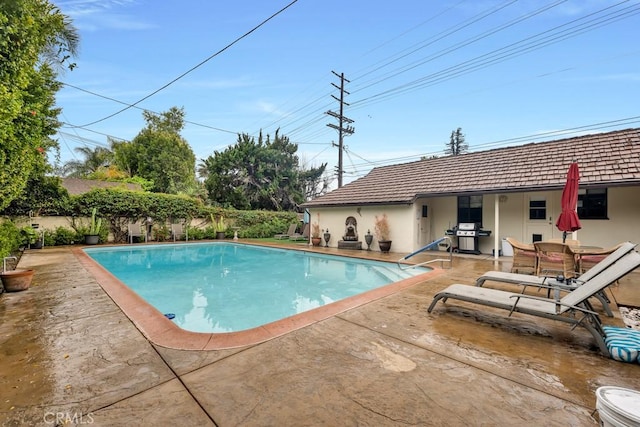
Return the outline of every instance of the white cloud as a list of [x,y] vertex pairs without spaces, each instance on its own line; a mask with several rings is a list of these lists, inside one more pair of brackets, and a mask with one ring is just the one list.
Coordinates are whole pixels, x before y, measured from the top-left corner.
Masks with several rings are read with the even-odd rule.
[[87,31],[97,31],[103,29],[134,30],[144,30],[156,27],[154,25],[127,14],[110,12],[114,10],[122,9],[135,4],[138,0],[59,0],[54,3],[59,7],[63,14],[70,16],[73,20],[75,26],[79,29]]

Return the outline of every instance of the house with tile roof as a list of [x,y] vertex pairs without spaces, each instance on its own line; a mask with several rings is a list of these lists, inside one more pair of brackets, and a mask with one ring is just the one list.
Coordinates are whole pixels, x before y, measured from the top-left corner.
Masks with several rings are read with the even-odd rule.
[[[390,221],[393,252],[412,252],[441,237],[460,223],[478,223],[483,230],[491,231],[490,235],[479,237],[476,243],[479,252],[490,254],[496,249],[500,249],[503,237],[512,237],[527,243],[561,237],[563,233],[554,226],[561,211],[561,195],[569,165],[576,161],[580,170],[578,213],[582,228],[573,235],[584,245],[608,247],[624,241],[640,242],[640,129],[627,129],[609,132],[470,153],[374,168],[365,176],[327,194],[302,204],[310,213],[310,221],[331,232],[330,246],[336,247],[344,234],[346,217],[353,217],[357,222],[358,239],[363,242],[368,231],[373,233],[375,216],[386,213]],[[378,249],[375,239],[371,249]]]
[[66,189],[70,195],[76,195],[83,194],[95,188],[122,188],[134,191],[142,191],[140,184],[97,180],[93,180],[77,178],[62,178],[61,186]]

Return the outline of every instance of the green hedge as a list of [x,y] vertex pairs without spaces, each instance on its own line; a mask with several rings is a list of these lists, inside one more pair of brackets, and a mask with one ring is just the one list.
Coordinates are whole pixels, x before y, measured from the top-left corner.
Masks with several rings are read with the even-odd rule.
[[19,228],[10,220],[0,220],[0,258],[4,258],[12,255],[16,255],[20,246],[22,245],[23,239]]
[[[236,230],[240,238],[266,238],[285,231],[289,228],[289,224],[297,222],[297,214],[292,212],[245,211],[206,206],[199,200],[192,197],[131,191],[119,188],[95,189],[81,195],[71,197],[68,207],[61,209],[73,217],[71,227],[58,227],[54,230],[46,230],[44,246],[66,245],[83,243],[89,225],[78,219],[89,217],[95,206],[99,217],[103,218],[100,241],[105,242],[110,231],[116,242],[127,242],[127,224],[149,218],[153,219],[155,235],[161,240],[168,238],[168,229],[166,225],[175,222],[188,222],[194,218],[204,218],[211,221],[223,217],[227,228],[227,236],[231,238]],[[3,257],[16,252],[23,242],[20,230],[10,221],[4,221],[0,226],[0,253]],[[212,224],[205,224],[201,228],[189,227],[189,240],[210,239],[215,238],[215,229]]]

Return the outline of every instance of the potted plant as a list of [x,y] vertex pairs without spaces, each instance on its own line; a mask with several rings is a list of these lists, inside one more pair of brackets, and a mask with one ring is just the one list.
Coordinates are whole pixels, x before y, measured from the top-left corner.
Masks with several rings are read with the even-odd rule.
[[39,237],[37,231],[31,226],[24,226],[20,231],[22,241],[21,242],[21,246],[27,248],[38,249],[42,248],[42,240],[37,237]]
[[379,216],[375,215],[374,233],[378,241],[379,249],[380,247],[381,252],[386,253],[390,251],[392,241],[390,239],[390,227],[386,213]]
[[28,289],[32,281],[34,270],[30,269],[22,269],[6,270],[6,260],[10,258],[17,260],[17,258],[12,256],[4,259],[3,262],[2,272],[0,272],[0,280],[6,292],[11,292],[22,291]]
[[311,237],[312,245],[315,246],[319,246],[322,240],[320,234],[320,227],[318,223],[313,223],[311,229]]
[[222,215],[216,220],[214,218],[212,214],[212,223],[214,230],[216,239],[224,239],[227,227],[227,226]]
[[94,206],[92,213],[91,220],[88,232],[85,235],[85,244],[92,245],[98,244],[99,240],[99,234],[102,222],[102,218],[97,218],[97,210]]

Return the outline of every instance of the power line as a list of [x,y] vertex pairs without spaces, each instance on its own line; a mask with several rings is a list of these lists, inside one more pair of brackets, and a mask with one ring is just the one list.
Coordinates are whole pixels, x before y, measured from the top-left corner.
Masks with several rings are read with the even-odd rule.
[[[140,107],[134,104],[130,104],[116,99],[114,98],[99,94],[95,92],[85,89],[79,87],[68,83],[60,82],[65,86],[105,99],[109,100],[113,102],[125,105],[130,108],[134,108],[154,114],[158,116],[162,114],[155,111]],[[201,127],[218,131],[226,133],[237,134],[238,132],[233,131],[199,123],[191,121],[185,120],[184,123],[190,124]],[[71,124],[66,121],[67,127],[72,128],[85,128],[85,126],[75,126]]]
[[[564,129],[533,134],[494,141],[478,144],[470,145],[470,151],[474,152],[488,149],[512,146],[522,143],[541,142],[561,136],[575,135],[577,133],[588,131],[603,130],[615,127],[620,127],[640,123],[640,115],[626,118],[609,121],[601,122]],[[416,161],[422,158],[443,153],[444,149],[440,150],[412,155],[404,156],[377,161],[369,161],[365,160],[366,163],[352,165],[354,168],[366,166],[372,167],[396,164],[404,162]]]
[[[587,20],[588,18],[599,14],[630,0],[626,0],[616,4],[539,33],[457,64],[412,81],[353,102],[354,108],[359,107],[393,97],[403,93],[427,86],[431,86],[507,60],[570,38],[640,13],[640,6],[629,6],[620,10],[608,13],[600,17]],[[566,30],[561,28],[576,24]]]
[[230,43],[207,58],[180,75],[164,85],[137,101],[114,113],[102,118],[78,127],[85,127],[93,125],[106,120],[115,116],[133,107],[163,90],[184,77],[234,45],[251,34],[271,20],[283,12],[297,2],[299,0],[292,0],[291,2],[239,37],[234,40]]

